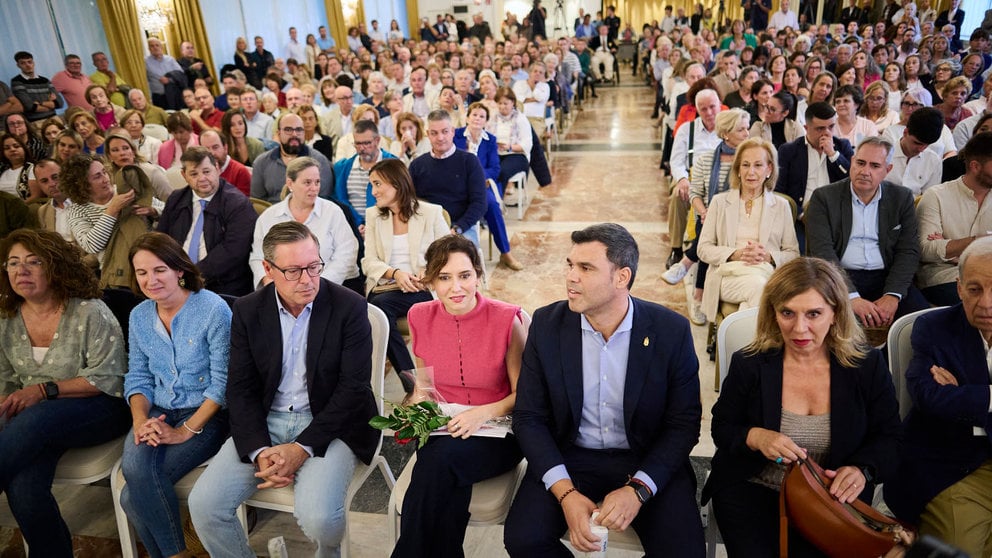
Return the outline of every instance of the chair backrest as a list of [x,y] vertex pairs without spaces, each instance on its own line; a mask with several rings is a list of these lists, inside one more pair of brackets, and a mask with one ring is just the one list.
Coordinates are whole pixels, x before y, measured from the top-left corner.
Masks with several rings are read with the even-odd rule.
[[911,338],[914,323],[918,317],[937,308],[928,308],[903,316],[894,322],[888,331],[887,344],[887,350],[889,366],[899,405],[901,418],[905,418],[912,406],[912,401],[905,380],[905,373],[912,358],[913,354]]
[[744,310],[740,310],[724,318],[717,332],[717,348],[721,387],[728,373],[731,357],[734,353],[751,343],[754,338],[757,324],[758,308],[749,308]]
[[269,201],[252,197],[249,198],[252,205],[258,215],[261,215],[266,209],[272,205]]
[[372,348],[372,387],[376,401],[377,411],[379,415],[383,414],[384,377],[385,373],[386,352],[389,334],[389,322],[383,311],[374,305],[368,304],[368,318],[371,326]]

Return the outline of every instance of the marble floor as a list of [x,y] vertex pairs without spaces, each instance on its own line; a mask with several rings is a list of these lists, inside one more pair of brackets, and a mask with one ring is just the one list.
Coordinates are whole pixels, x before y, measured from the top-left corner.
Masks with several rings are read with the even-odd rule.
[[[638,241],[641,257],[632,295],[662,304],[686,315],[687,286],[670,286],[661,279],[668,253],[667,224],[667,186],[659,167],[660,139],[649,118],[654,92],[624,75],[626,82],[619,88],[599,87],[599,98],[588,100],[562,136],[559,148],[552,153],[553,185],[540,189],[532,179],[529,188],[533,199],[522,221],[517,219],[515,210],[508,211],[506,218],[514,254],[527,267],[516,273],[488,261],[490,297],[521,304],[528,312],[564,297],[564,261],[570,247],[569,232],[594,223],[610,221],[625,225]],[[77,543],[75,556],[99,558],[120,556],[108,483],[79,487],[56,487],[54,491]],[[352,558],[381,558],[389,555],[392,543],[386,539],[386,503],[389,491],[376,473],[359,494],[349,514]],[[257,526],[250,539],[258,554],[267,556],[266,544],[270,537],[285,536],[290,557],[312,556],[313,550],[289,514],[259,510]],[[713,388],[714,367],[705,351],[706,328],[692,326],[699,360],[703,419],[701,440],[693,451],[697,464],[706,462],[715,450],[710,435],[710,410],[716,398]],[[491,558],[507,556],[502,547],[502,528],[498,526],[469,528],[465,546],[467,558]],[[17,527],[5,503],[0,503],[0,558],[24,556]],[[397,475],[412,450],[386,442],[384,452]],[[394,374],[387,377],[387,399],[400,400],[401,387]],[[610,549],[611,558],[629,558],[638,554]]]

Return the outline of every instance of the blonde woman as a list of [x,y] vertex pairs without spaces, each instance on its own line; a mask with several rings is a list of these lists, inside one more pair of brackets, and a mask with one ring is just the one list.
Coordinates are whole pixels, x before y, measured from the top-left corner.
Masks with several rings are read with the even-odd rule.
[[799,256],[799,251],[790,204],[783,198],[773,193],[778,174],[777,151],[771,143],[756,137],[739,144],[730,171],[730,191],[715,195],[710,202],[699,240],[698,252],[700,260],[710,265],[703,293],[703,309],[709,321],[715,321],[720,301],[739,303],[743,307],[758,306],[765,285],[775,268]]

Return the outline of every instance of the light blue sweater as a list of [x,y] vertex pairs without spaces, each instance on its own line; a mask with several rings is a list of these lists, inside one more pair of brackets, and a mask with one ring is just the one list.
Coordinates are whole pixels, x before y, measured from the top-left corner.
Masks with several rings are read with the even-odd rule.
[[140,392],[154,405],[166,409],[184,409],[200,407],[206,397],[224,407],[230,345],[231,310],[226,302],[213,292],[204,289],[192,293],[173,320],[171,338],[158,315],[156,304],[153,300],[146,300],[133,309],[129,319],[129,370],[124,379],[125,400]]

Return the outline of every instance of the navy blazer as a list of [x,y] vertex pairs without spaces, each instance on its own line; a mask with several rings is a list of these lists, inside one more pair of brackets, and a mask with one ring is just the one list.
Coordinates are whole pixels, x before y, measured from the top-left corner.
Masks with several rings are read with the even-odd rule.
[[[655,482],[660,492],[676,474],[692,474],[688,455],[698,441],[701,423],[701,409],[697,360],[688,323],[685,318],[657,304],[632,298],[634,311],[624,392],[623,413],[628,443],[642,470]],[[536,310],[524,352],[513,418],[514,432],[529,463],[528,473],[539,479],[551,468],[564,463],[563,451],[574,444],[578,434],[583,402],[582,341],[580,314],[571,311],[564,300]]]
[[[203,231],[207,254],[197,265],[204,277],[207,288],[218,293],[239,296],[249,293],[253,290],[253,278],[248,262],[252,246],[255,223],[258,215],[248,197],[224,179],[220,179],[220,186],[205,208]],[[187,186],[170,194],[158,223],[157,230],[167,234],[182,246],[193,225],[193,196],[191,187]]]
[[[883,292],[890,292],[905,296],[912,282],[919,265],[920,255],[917,220],[913,193],[907,188],[884,181],[880,184],[881,196],[879,201],[877,230],[879,247],[887,275]],[[849,243],[852,231],[853,209],[853,195],[849,178],[817,189],[811,197],[806,215],[806,252],[808,256],[816,257],[840,264]],[[850,278],[846,277],[850,293],[857,290]]]
[[[498,146],[494,135],[487,132],[488,140],[483,140],[479,145],[477,155],[481,163],[487,180],[491,179],[497,181],[501,170],[498,152]],[[468,151],[468,143],[465,133],[467,128],[464,127],[456,129],[453,142],[457,148],[464,151]]]
[[[372,339],[365,298],[350,290],[320,278],[320,286],[312,307],[307,341],[306,376],[312,422],[294,440],[313,449],[315,457],[323,457],[332,440],[341,439],[366,464],[370,463],[380,434],[367,423],[377,410],[371,386]],[[241,460],[248,463],[250,453],[263,447],[273,445],[267,426],[267,418],[282,376],[282,337],[274,284],[270,283],[256,292],[238,299],[233,310],[227,392],[232,437]]]
[[[893,474],[897,452],[897,438],[900,427],[898,404],[888,367],[881,352],[872,348],[857,368],[845,368],[833,357],[830,364],[830,412],[831,446],[829,454],[821,466],[832,469],[848,465],[867,467],[876,482],[883,482]],[[739,351],[733,355],[728,374],[712,411],[712,435],[717,449],[712,462],[712,472],[703,490],[703,504],[723,488],[756,476],[768,462],[761,452],[748,448],[746,440],[749,429],[756,427],[779,431],[781,424],[782,398],[783,351],[776,350],[752,355]],[[859,497],[866,502],[871,502],[874,487],[866,487]]]
[[[800,214],[803,212],[809,168],[806,137],[804,136],[780,146],[778,150],[779,173],[775,190],[790,196],[795,200]],[[850,159],[854,156],[854,151],[850,143],[845,139],[835,138],[833,140],[835,150],[839,155],[836,161],[827,160],[827,168],[830,184],[848,177],[850,166]]]
[[[901,519],[915,520],[930,500],[943,490],[971,473],[992,457],[992,443],[989,436],[974,436],[973,427],[981,427],[992,434],[992,416],[989,412],[990,382],[985,350],[980,333],[967,320],[961,303],[954,306],[935,310],[916,318],[912,334],[913,357],[906,372],[905,380],[914,405],[905,420],[900,463],[896,477],[885,484],[885,501]],[[954,374],[959,387],[938,385],[929,371],[932,365],[941,366]]]

